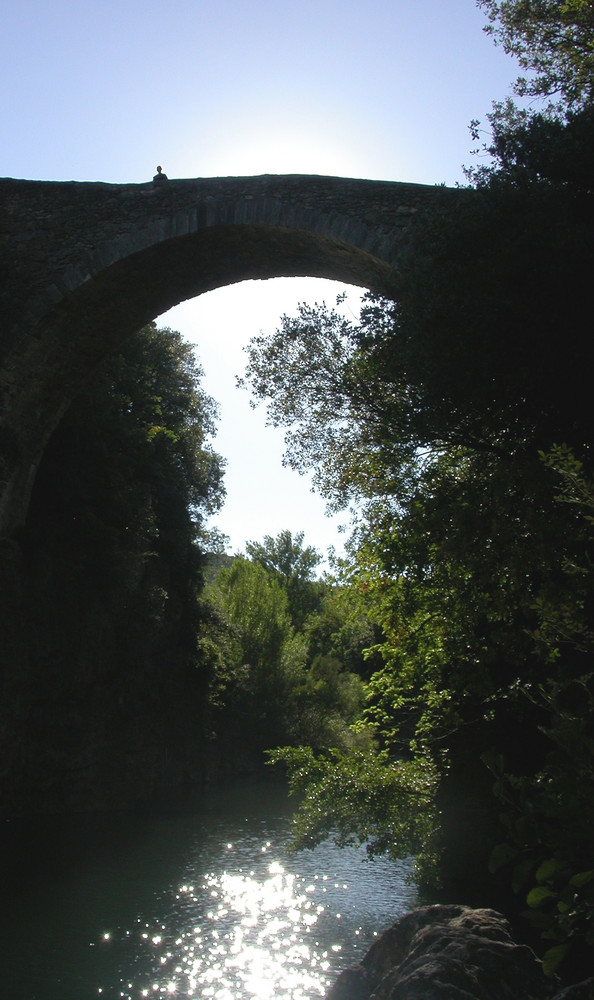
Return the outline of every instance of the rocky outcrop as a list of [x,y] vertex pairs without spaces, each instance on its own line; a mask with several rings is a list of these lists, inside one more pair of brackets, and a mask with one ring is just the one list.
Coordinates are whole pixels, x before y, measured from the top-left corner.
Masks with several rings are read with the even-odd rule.
[[[525,1000],[529,997],[535,1000],[548,1000],[556,993],[552,981],[544,975],[541,963],[530,948],[513,942],[508,922],[502,915],[491,909],[475,909],[454,905],[436,905],[416,910],[404,916],[377,940],[357,968],[343,971],[327,995],[326,1000]],[[554,1000],[594,1000],[594,979],[559,994]]]

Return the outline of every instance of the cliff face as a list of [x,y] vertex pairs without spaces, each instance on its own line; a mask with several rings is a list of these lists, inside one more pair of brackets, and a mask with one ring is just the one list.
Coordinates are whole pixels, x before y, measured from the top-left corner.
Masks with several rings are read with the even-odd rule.
[[[203,721],[204,691],[199,672],[190,670],[174,649],[157,649],[147,636],[144,646],[132,619],[125,636],[125,621],[114,601],[77,604],[74,594],[62,605],[57,598],[65,596],[28,579],[23,582],[24,593],[13,632],[4,631],[3,638],[11,638],[10,651],[3,663],[0,783],[0,817],[9,817],[129,806],[174,787],[202,782],[206,746]],[[134,641],[138,647],[131,656],[129,647]]]
[[356,968],[344,971],[326,996],[326,1000],[528,1000],[594,1000],[594,978],[560,992],[552,979],[545,976],[541,963],[531,949],[513,942],[508,922],[502,915],[490,909],[474,909],[453,905],[436,905],[414,911],[404,916],[378,939]]

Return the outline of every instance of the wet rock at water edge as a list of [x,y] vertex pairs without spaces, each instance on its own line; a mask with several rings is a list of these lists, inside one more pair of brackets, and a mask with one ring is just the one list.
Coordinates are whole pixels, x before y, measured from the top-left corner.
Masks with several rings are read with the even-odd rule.
[[[326,1000],[454,1000],[521,1000],[531,996],[535,1000],[549,1000],[555,993],[555,986],[544,974],[541,963],[530,947],[516,944],[512,939],[508,922],[501,914],[489,909],[475,909],[454,905],[436,905],[416,910],[404,916],[380,937],[356,968],[343,971],[327,995]],[[573,997],[561,995],[564,1000],[594,1000],[594,992]]]

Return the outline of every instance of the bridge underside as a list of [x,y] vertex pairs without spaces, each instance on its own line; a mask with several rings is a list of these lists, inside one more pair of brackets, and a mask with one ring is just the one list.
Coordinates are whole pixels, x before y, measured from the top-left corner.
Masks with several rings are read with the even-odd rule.
[[333,237],[317,232],[255,224],[239,226],[215,226],[192,234],[171,238],[133,254],[105,268],[62,300],[26,335],[3,364],[5,428],[4,426],[5,478],[3,495],[0,501],[0,535],[10,535],[24,520],[34,477],[48,439],[76,392],[100,361],[128,335],[183,300],[241,280],[294,276],[326,277],[389,295],[395,273],[390,265],[367,252]]

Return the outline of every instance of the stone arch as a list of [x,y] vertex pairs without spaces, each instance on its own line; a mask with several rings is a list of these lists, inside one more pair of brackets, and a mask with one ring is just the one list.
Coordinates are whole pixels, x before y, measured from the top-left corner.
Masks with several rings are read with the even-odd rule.
[[24,520],[35,473],[47,440],[80,385],[98,363],[126,335],[183,300],[243,279],[303,276],[330,278],[389,294],[410,215],[435,202],[436,189],[423,186],[331,178],[268,176],[169,182],[163,186],[0,181],[0,198],[7,206],[7,222],[0,247],[5,256],[6,291],[0,303],[4,311],[0,364],[3,430],[0,439],[0,534],[11,534]]
[[10,423],[5,424],[4,433],[17,464],[4,511],[4,530],[9,533],[23,523],[38,464],[48,439],[73,397],[95,367],[130,333],[182,301],[223,286],[248,279],[264,279],[289,276],[321,277],[382,291],[389,287],[391,268],[366,253],[325,235],[279,230],[259,225],[250,227],[216,227],[194,235],[171,238],[126,257],[100,271],[49,311],[11,355],[17,377],[10,382]]

